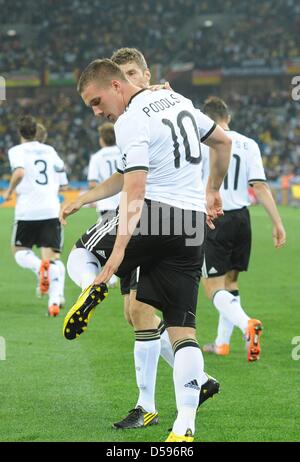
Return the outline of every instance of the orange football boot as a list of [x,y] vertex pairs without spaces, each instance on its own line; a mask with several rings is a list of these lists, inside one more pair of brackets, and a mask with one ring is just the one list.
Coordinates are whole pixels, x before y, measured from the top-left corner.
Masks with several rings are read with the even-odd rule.
[[207,344],[202,347],[203,352],[217,354],[215,355],[225,356],[229,355],[230,351],[230,346],[229,344],[225,344],[219,345],[218,346],[214,343],[210,343],[208,344]]
[[60,310],[59,306],[56,304],[54,304],[49,307],[48,308],[48,313],[50,317],[55,317],[59,314]]
[[249,362],[257,361],[260,357],[260,338],[262,331],[262,322],[256,319],[249,319],[246,331],[246,338],[247,358]]

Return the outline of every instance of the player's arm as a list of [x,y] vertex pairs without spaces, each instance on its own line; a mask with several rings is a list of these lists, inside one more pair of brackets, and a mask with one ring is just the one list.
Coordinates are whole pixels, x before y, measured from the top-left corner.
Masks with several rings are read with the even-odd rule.
[[91,189],[95,188],[98,184],[98,182],[96,181],[89,181],[88,183],[89,189]]
[[112,253],[99,276],[95,279],[94,284],[99,284],[103,282],[108,282],[112,276],[117,270],[123,260],[126,247],[140,219],[144,203],[147,172],[145,171],[132,171],[132,172],[124,174],[124,184],[121,196],[119,211],[119,223],[117,235]]
[[262,181],[252,182],[251,184],[253,187],[256,196],[258,200],[263,206],[267,212],[273,224],[273,240],[275,248],[280,248],[285,244],[286,240],[286,234],[280,215],[273,197],[269,186],[266,182]]
[[275,202],[270,189],[267,183],[261,154],[258,144],[253,139],[250,143],[247,153],[248,157],[247,162],[248,169],[247,173],[248,177],[248,182],[254,189],[257,199],[263,206],[272,220],[273,226],[273,241],[276,248],[282,247],[284,245],[286,238],[285,230]]
[[139,117],[133,112],[130,119],[128,118],[126,122],[116,123],[115,128],[117,143],[122,154],[122,164],[118,170],[123,172],[124,180],[119,209],[119,223],[117,235],[113,250],[102,271],[95,279],[94,284],[99,284],[103,282],[107,282],[111,277],[116,272],[123,260],[126,247],[141,217],[144,200],[146,185],[146,181],[149,168],[149,151],[150,137],[149,124],[147,120]]
[[[90,190],[95,188],[99,183],[95,180],[91,180],[93,181],[88,181],[88,186]],[[92,204],[90,205],[96,206],[96,203]]]
[[11,196],[15,189],[22,180],[24,176],[25,172],[24,168],[22,167],[17,167],[13,172],[10,181],[8,189],[4,192],[3,197],[5,200],[9,200]]
[[209,146],[209,165],[210,165],[206,191],[207,209],[207,223],[210,228],[214,230],[214,226],[212,220],[223,214],[221,197],[219,193],[219,190],[221,186],[228,169],[231,155],[232,142],[223,129],[217,125],[208,137],[203,142]]
[[66,217],[76,212],[83,206],[112,196],[118,193],[122,190],[123,184],[123,175],[117,172],[109,178],[89,191],[78,197],[75,201],[67,203],[62,207],[60,215],[60,220],[62,224],[66,225]]
[[119,209],[119,223],[118,232],[115,243],[114,248],[119,250],[124,251],[140,219],[144,202],[145,191],[147,172],[145,171],[133,171],[128,173],[124,174],[124,182]]
[[200,141],[210,147],[210,168],[206,191],[206,195],[207,223],[210,228],[214,230],[213,220],[223,214],[222,207],[222,202],[219,190],[227,172],[230,160],[232,142],[223,129],[214,123],[215,122],[196,108],[195,114],[200,137]]
[[209,188],[212,190],[219,191],[223,181],[228,169],[231,155],[231,150],[232,142],[223,129],[217,125],[211,134],[204,142],[204,143],[210,147],[210,162],[210,172],[208,180]]

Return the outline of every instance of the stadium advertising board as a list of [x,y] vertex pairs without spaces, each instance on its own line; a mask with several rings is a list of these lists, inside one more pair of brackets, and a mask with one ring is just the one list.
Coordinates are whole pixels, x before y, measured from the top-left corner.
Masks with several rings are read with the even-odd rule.
[[40,86],[41,82],[41,80],[38,72],[34,71],[26,72],[27,71],[22,72],[14,71],[16,72],[4,73],[3,72],[3,76],[5,79],[6,87],[35,87]]

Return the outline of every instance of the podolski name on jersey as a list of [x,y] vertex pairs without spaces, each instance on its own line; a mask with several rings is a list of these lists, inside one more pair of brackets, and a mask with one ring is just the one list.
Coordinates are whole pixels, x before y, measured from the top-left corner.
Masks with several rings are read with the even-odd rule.
[[143,110],[148,117],[151,117],[151,111],[155,112],[153,113],[157,113],[160,111],[164,111],[164,110],[176,105],[176,104],[180,102],[179,98],[174,94],[170,93],[169,98],[165,97],[151,103],[149,105],[144,107]]

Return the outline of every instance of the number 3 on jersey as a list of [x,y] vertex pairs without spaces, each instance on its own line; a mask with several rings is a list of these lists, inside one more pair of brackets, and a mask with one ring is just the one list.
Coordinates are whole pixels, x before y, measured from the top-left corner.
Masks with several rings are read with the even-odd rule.
[[35,165],[42,164],[38,167],[39,169],[38,174],[39,174],[37,179],[35,180],[37,184],[42,185],[47,185],[48,183],[48,177],[46,172],[47,170],[47,165],[46,161],[39,159],[34,162]]
[[[183,139],[183,143],[185,151],[185,157],[188,162],[195,164],[200,164],[202,156],[201,158],[200,138],[196,122],[193,116],[190,112],[186,111],[181,111],[177,117],[177,125],[180,130],[180,133]],[[180,168],[180,155],[178,137],[175,130],[174,124],[168,119],[162,119],[162,123],[170,128],[172,136],[174,149],[174,160],[175,168]],[[188,133],[185,127],[183,121],[188,118],[192,123],[194,133],[195,132],[197,140],[197,146],[198,152],[196,157],[191,154],[191,147],[189,141],[189,137],[192,136],[191,131]]]

